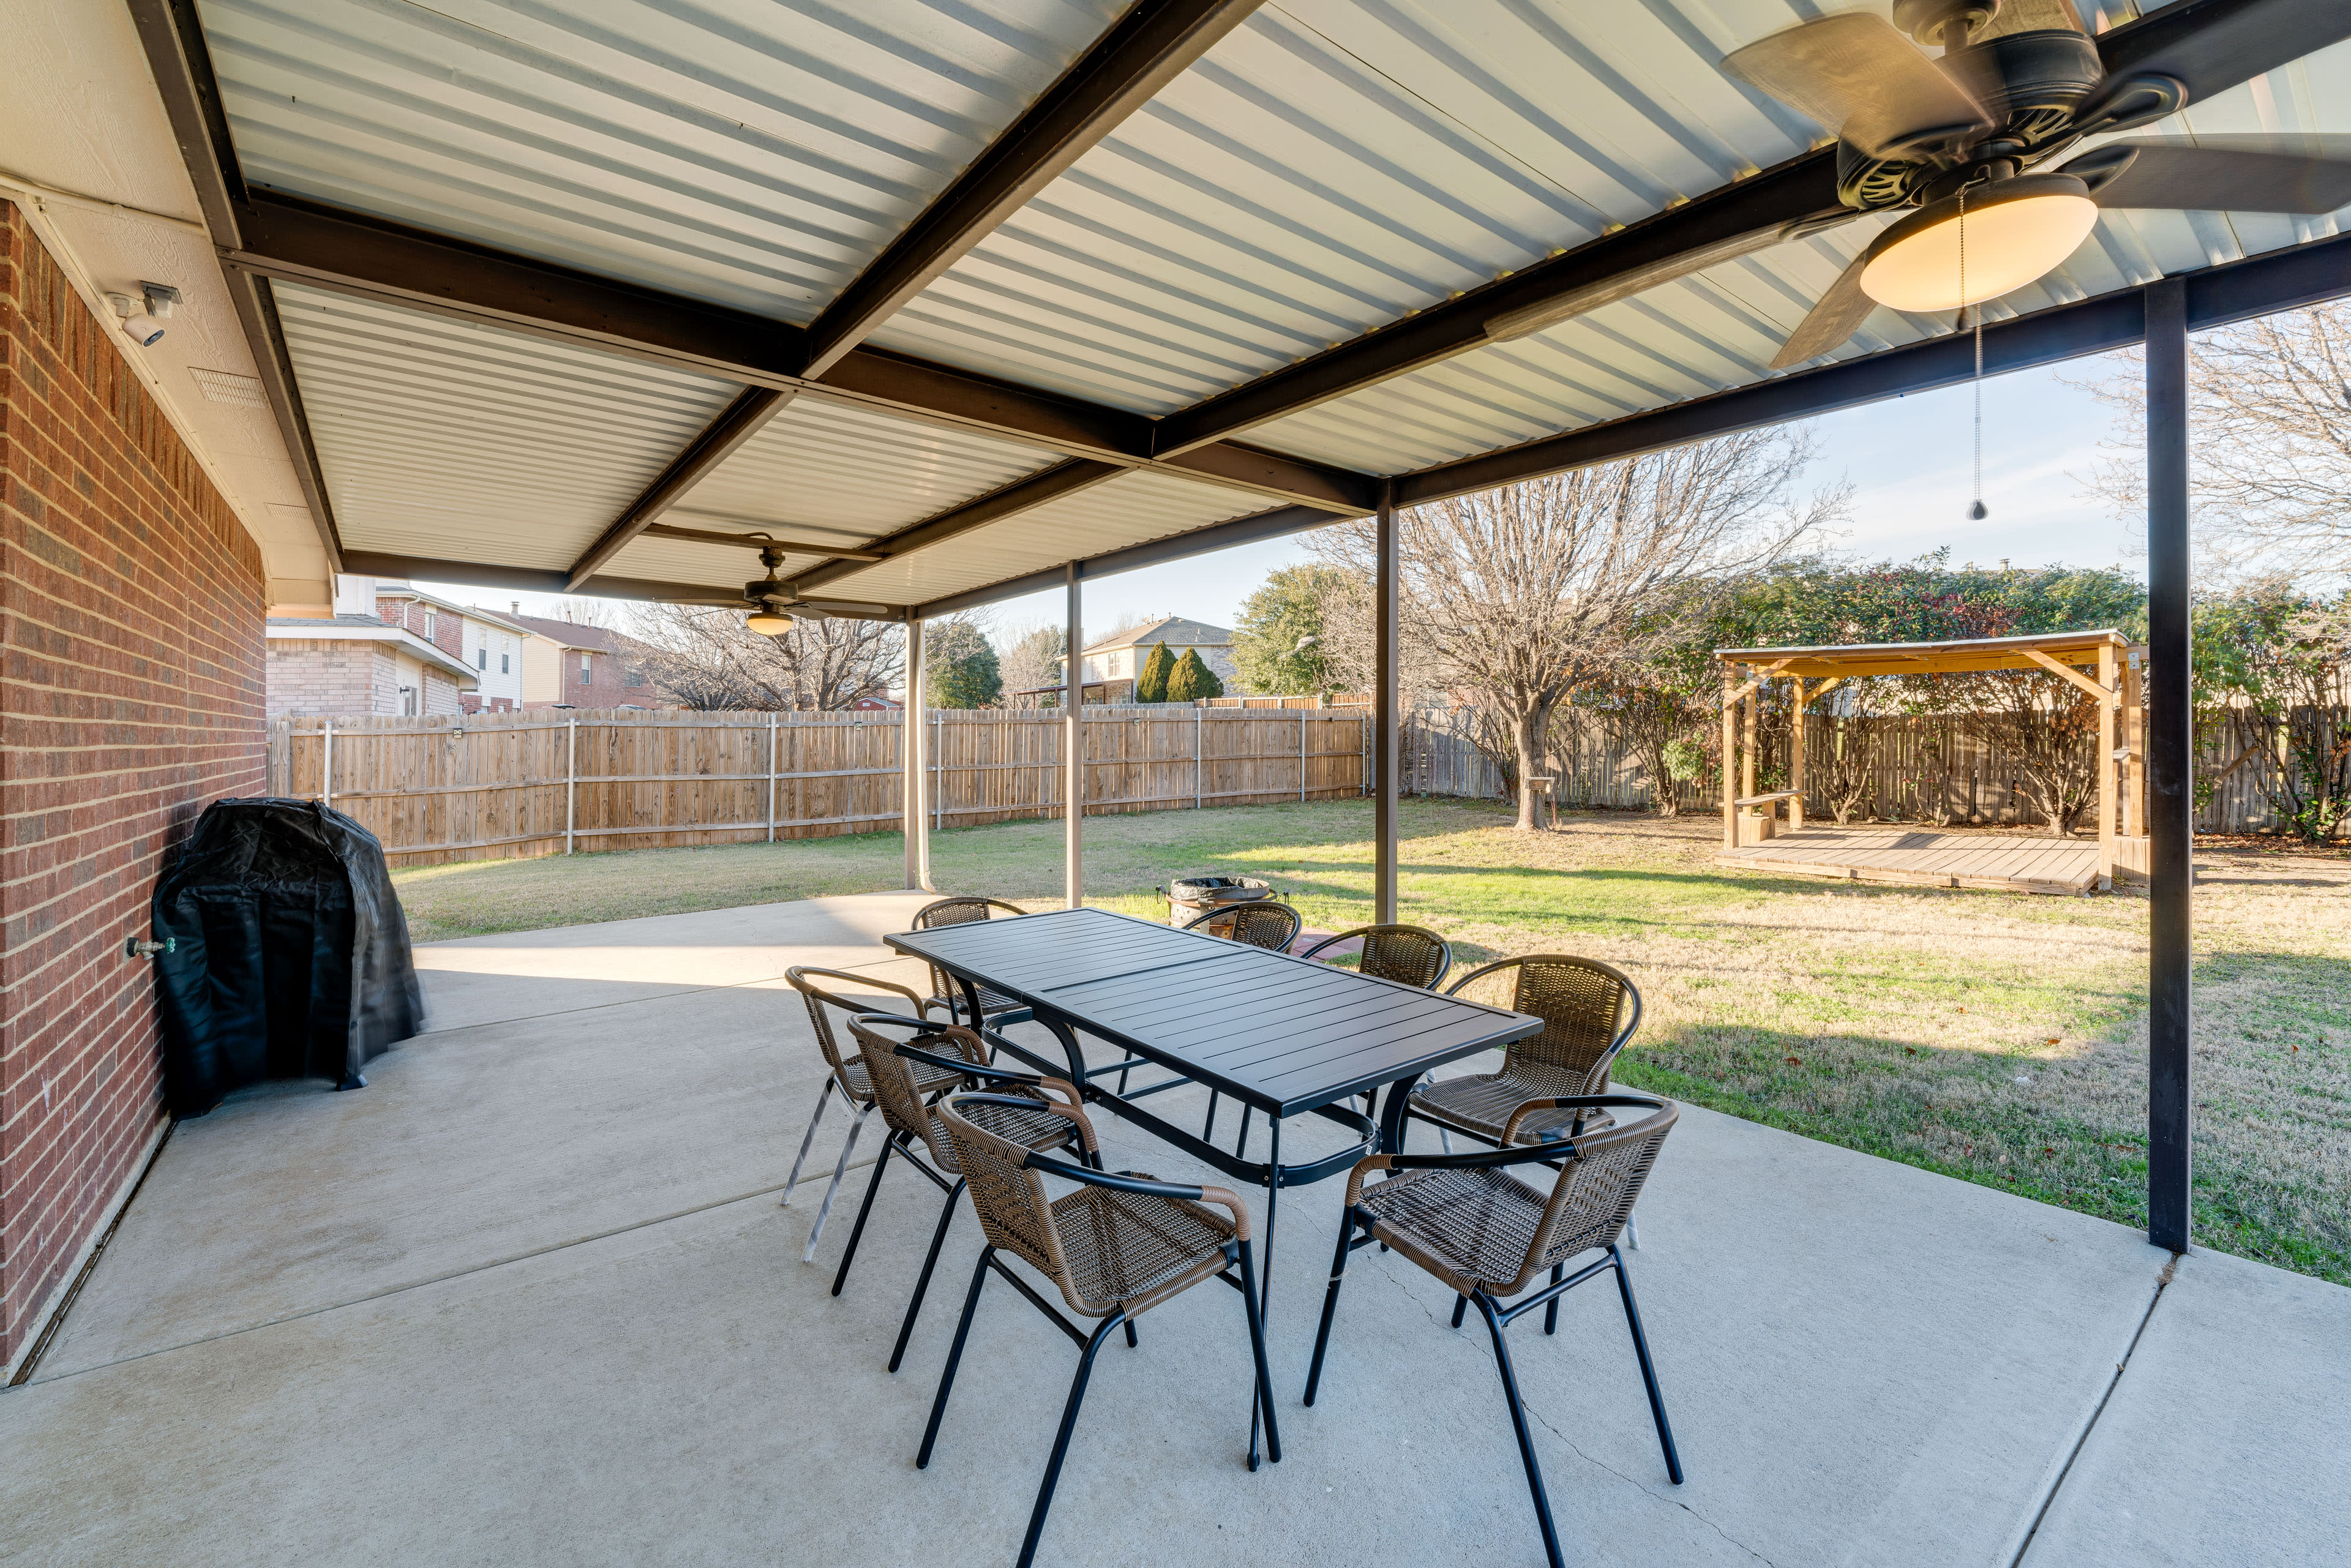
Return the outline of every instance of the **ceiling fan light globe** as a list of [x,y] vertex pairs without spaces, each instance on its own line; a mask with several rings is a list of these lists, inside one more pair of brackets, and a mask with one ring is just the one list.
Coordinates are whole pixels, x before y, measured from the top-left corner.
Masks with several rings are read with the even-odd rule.
[[761,609],[747,616],[746,628],[763,636],[778,637],[791,631],[796,622],[792,616],[767,609]]
[[1961,287],[1960,207],[1956,196],[1932,204],[1886,230],[1872,246],[1858,285],[1877,304],[1909,312],[1939,312],[2000,297],[2040,278],[2064,262],[2094,229],[2100,212],[2083,182],[2064,174],[2035,174],[2001,182],[1986,191],[1970,193],[1966,214],[1965,281]]

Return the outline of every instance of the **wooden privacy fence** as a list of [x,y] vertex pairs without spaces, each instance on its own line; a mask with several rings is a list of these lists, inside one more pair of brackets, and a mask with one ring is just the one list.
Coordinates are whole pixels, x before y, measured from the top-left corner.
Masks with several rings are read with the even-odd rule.
[[[855,713],[531,711],[432,717],[279,718],[271,724],[267,774],[273,793],[326,800],[366,825],[401,863],[745,841],[894,830],[901,828],[901,717]],[[1174,706],[1084,709],[1085,812],[1094,814],[1357,797],[1369,792],[1368,716],[1361,709],[1208,710]],[[1062,814],[1062,722],[1058,711],[990,710],[929,714],[930,805],[934,826],[948,827]]]
[[[1908,716],[1875,721],[1874,797],[1855,810],[1855,820],[2038,824],[2045,821],[2019,786],[2014,766],[2001,748],[1980,737],[1963,716]],[[1637,754],[1611,737],[1598,715],[1571,709],[1553,719],[1546,765],[1562,806],[1655,809],[1654,783]],[[1408,793],[1510,800],[1501,768],[1473,742],[1475,716],[1463,711],[1442,718],[1417,715],[1405,726],[1401,786]],[[2232,727],[2223,726],[2197,753],[2198,774],[2216,786],[2196,819],[2199,832],[2246,832],[2277,821],[2262,787],[2277,764],[2264,753],[2246,757]],[[1834,821],[1820,782],[1827,779],[1836,738],[1836,720],[1815,719],[1808,743],[1806,814],[1811,821]],[[1676,785],[1682,810],[1708,810],[1718,805],[1713,789],[1693,780]]]

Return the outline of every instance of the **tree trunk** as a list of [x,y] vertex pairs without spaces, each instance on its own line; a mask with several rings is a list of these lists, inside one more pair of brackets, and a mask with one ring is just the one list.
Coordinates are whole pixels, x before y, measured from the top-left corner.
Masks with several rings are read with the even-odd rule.
[[1532,780],[1544,772],[1544,763],[1541,754],[1542,736],[1547,725],[1549,705],[1539,705],[1518,715],[1513,721],[1513,738],[1519,764],[1517,829],[1529,831],[1541,831],[1536,810],[1540,791]]

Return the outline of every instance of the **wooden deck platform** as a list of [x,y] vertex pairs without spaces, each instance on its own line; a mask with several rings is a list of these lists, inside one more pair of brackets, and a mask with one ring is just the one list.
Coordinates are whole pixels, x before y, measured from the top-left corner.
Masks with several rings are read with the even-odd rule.
[[2098,851],[2096,841],[1886,826],[1841,827],[1807,824],[1803,831],[1784,833],[1761,844],[1718,853],[1716,864],[1867,882],[2080,895],[2096,885]]

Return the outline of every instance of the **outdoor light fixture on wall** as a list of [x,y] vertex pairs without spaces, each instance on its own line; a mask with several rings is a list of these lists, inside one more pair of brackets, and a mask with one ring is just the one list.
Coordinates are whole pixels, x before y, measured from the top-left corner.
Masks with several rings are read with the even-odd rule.
[[141,293],[139,298],[121,293],[110,293],[106,297],[109,306],[121,320],[121,330],[141,347],[152,346],[166,333],[166,323],[183,297],[178,287],[141,280],[140,287]]

